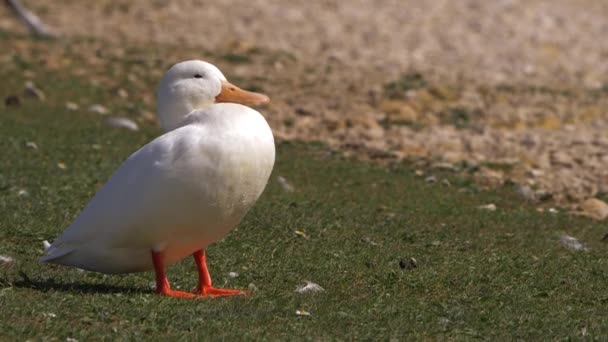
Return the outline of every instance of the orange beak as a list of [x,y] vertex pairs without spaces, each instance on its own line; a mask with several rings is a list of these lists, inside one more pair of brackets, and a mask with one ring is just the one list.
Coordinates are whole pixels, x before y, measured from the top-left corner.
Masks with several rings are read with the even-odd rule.
[[222,81],[222,86],[220,94],[214,100],[218,103],[223,102],[229,102],[255,106],[265,104],[269,102],[270,100],[268,96],[260,93],[252,92],[240,89],[240,88],[226,81]]

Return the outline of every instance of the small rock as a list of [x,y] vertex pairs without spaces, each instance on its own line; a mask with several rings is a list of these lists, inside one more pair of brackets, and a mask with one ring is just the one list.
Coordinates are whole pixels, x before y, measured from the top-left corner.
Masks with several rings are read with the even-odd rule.
[[252,292],[254,292],[258,291],[258,290],[257,286],[253,283],[249,283],[251,284],[248,284],[248,290]]
[[361,239],[361,241],[369,244],[373,246],[379,246],[380,244],[370,239],[369,237],[364,237],[366,238]]
[[403,269],[412,269],[417,267],[417,260],[414,258],[412,257],[408,259],[401,259],[399,263],[400,268]]
[[608,204],[601,200],[595,198],[591,198],[584,201],[580,206],[580,210],[581,210],[580,214],[590,217],[597,220],[602,220],[608,217]]
[[28,191],[24,189],[20,189],[17,194],[18,197],[25,197],[29,196],[29,192]]
[[26,142],[25,146],[34,150],[38,150],[38,148],[37,143],[29,141],[31,142]]
[[228,275],[229,278],[236,278],[240,275],[236,272],[229,272]]
[[149,123],[156,123],[157,121],[156,116],[153,112],[149,111],[143,111],[140,113],[140,117],[145,121]]
[[536,195],[532,188],[526,185],[519,185],[516,190],[517,194],[521,196],[524,199],[528,201],[535,201],[536,199]]
[[66,102],[65,105],[66,109],[70,110],[71,111],[75,111],[79,109],[79,105],[73,102]]
[[107,108],[103,106],[100,104],[94,104],[90,106],[88,110],[91,112],[103,115],[107,114],[108,112]]
[[294,110],[297,115],[304,116],[313,116],[315,111],[308,108],[300,107],[296,107],[295,110]]
[[565,247],[571,250],[576,251],[588,251],[589,249],[585,246],[577,239],[571,236],[563,234],[560,238],[560,243]]
[[485,167],[481,167],[474,175],[474,179],[478,182],[479,185],[490,188],[495,188],[504,185],[504,175],[502,171],[490,169]]
[[283,177],[278,175],[277,180],[281,187],[285,192],[292,192],[294,191],[294,187]]
[[51,245],[47,240],[43,240],[45,241],[42,241],[43,247],[45,251],[46,252],[51,246]]
[[0,265],[4,265],[11,264],[15,262],[14,258],[8,256],[0,255]]
[[435,183],[437,180],[438,179],[434,176],[433,175],[426,177],[425,180],[427,183]]
[[450,171],[454,172],[458,171],[458,168],[454,165],[452,163],[446,162],[437,162],[432,165],[432,167],[439,170]]
[[299,293],[314,292],[321,292],[325,291],[321,286],[315,283],[308,281],[304,281],[306,282],[306,284],[297,288],[295,292]]
[[45,94],[30,81],[27,81],[25,85],[24,94],[25,97],[28,97],[43,101],[45,100]]
[[537,178],[543,176],[544,176],[544,172],[542,170],[538,169],[531,169],[529,172],[530,176]]
[[8,107],[17,107],[21,105],[21,99],[16,95],[8,95],[4,100],[5,106]]
[[497,208],[495,204],[491,203],[490,204],[482,205],[478,206],[478,209],[480,209],[492,211],[496,211]]
[[554,165],[571,166],[574,164],[574,159],[568,154],[563,151],[553,151],[550,156],[551,163]]
[[119,88],[116,92],[117,96],[118,96],[123,99],[129,98],[128,97],[128,93],[125,89],[121,88]]
[[105,123],[109,125],[110,126],[118,128],[125,128],[132,131],[138,131],[139,129],[138,125],[132,120],[127,118],[121,117],[112,117],[105,120]]

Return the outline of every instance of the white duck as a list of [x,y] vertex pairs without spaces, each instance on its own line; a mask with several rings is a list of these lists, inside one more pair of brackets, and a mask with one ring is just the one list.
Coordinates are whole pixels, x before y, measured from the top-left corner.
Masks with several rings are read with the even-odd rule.
[[[93,198],[70,226],[47,250],[41,261],[71,266],[109,274],[136,272],[154,269],[156,273],[156,293],[175,297],[220,296],[241,294],[245,291],[213,288],[206,264],[205,249],[209,244],[222,238],[239,222],[263,192],[272,170],[275,158],[275,149],[273,135],[267,123],[260,113],[243,105],[257,105],[269,102],[267,95],[244,91],[229,83],[219,69],[210,63],[198,60],[192,60],[179,63],[171,67],[161,80],[157,95],[157,108],[161,125],[167,132],[141,148],[127,159]],[[199,271],[199,284],[195,294],[171,290],[164,268],[191,254],[194,256]]]

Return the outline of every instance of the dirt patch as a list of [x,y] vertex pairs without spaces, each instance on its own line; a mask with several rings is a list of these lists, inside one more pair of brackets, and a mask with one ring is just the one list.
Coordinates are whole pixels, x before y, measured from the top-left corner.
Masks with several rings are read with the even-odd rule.
[[[367,0],[262,1],[226,0],[211,4],[203,1],[64,1],[59,4],[47,0],[25,2],[66,37],[95,37],[108,42],[91,51],[90,63],[104,65],[120,59],[125,42],[157,51],[141,59],[159,61],[151,64],[156,78],[170,62],[193,57],[209,59],[223,67],[229,77],[272,94],[274,102],[266,111],[277,136],[286,139],[320,140],[359,156],[394,160],[421,156],[431,164],[476,165],[478,183],[495,185],[510,181],[531,187],[535,198],[552,198],[563,205],[608,192],[608,142],[608,39],[608,3],[601,0],[531,0],[463,1]],[[0,12],[0,31],[21,32],[22,28],[5,12]],[[150,92],[145,101],[152,106],[152,89],[142,90]],[[494,181],[483,181],[489,173]]]

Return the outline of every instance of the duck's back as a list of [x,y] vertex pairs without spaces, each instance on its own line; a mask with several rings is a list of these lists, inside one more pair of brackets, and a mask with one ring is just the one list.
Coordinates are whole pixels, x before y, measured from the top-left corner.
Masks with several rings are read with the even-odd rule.
[[261,194],[271,173],[275,156],[274,143],[270,129],[261,115],[252,109],[234,104],[218,104],[206,110],[189,115],[186,125],[160,136],[130,156],[99,191],[67,230],[51,246],[41,260],[107,273],[119,273],[141,271],[153,268],[149,252],[153,249],[165,251],[167,265],[171,264],[221,238],[240,220]]

